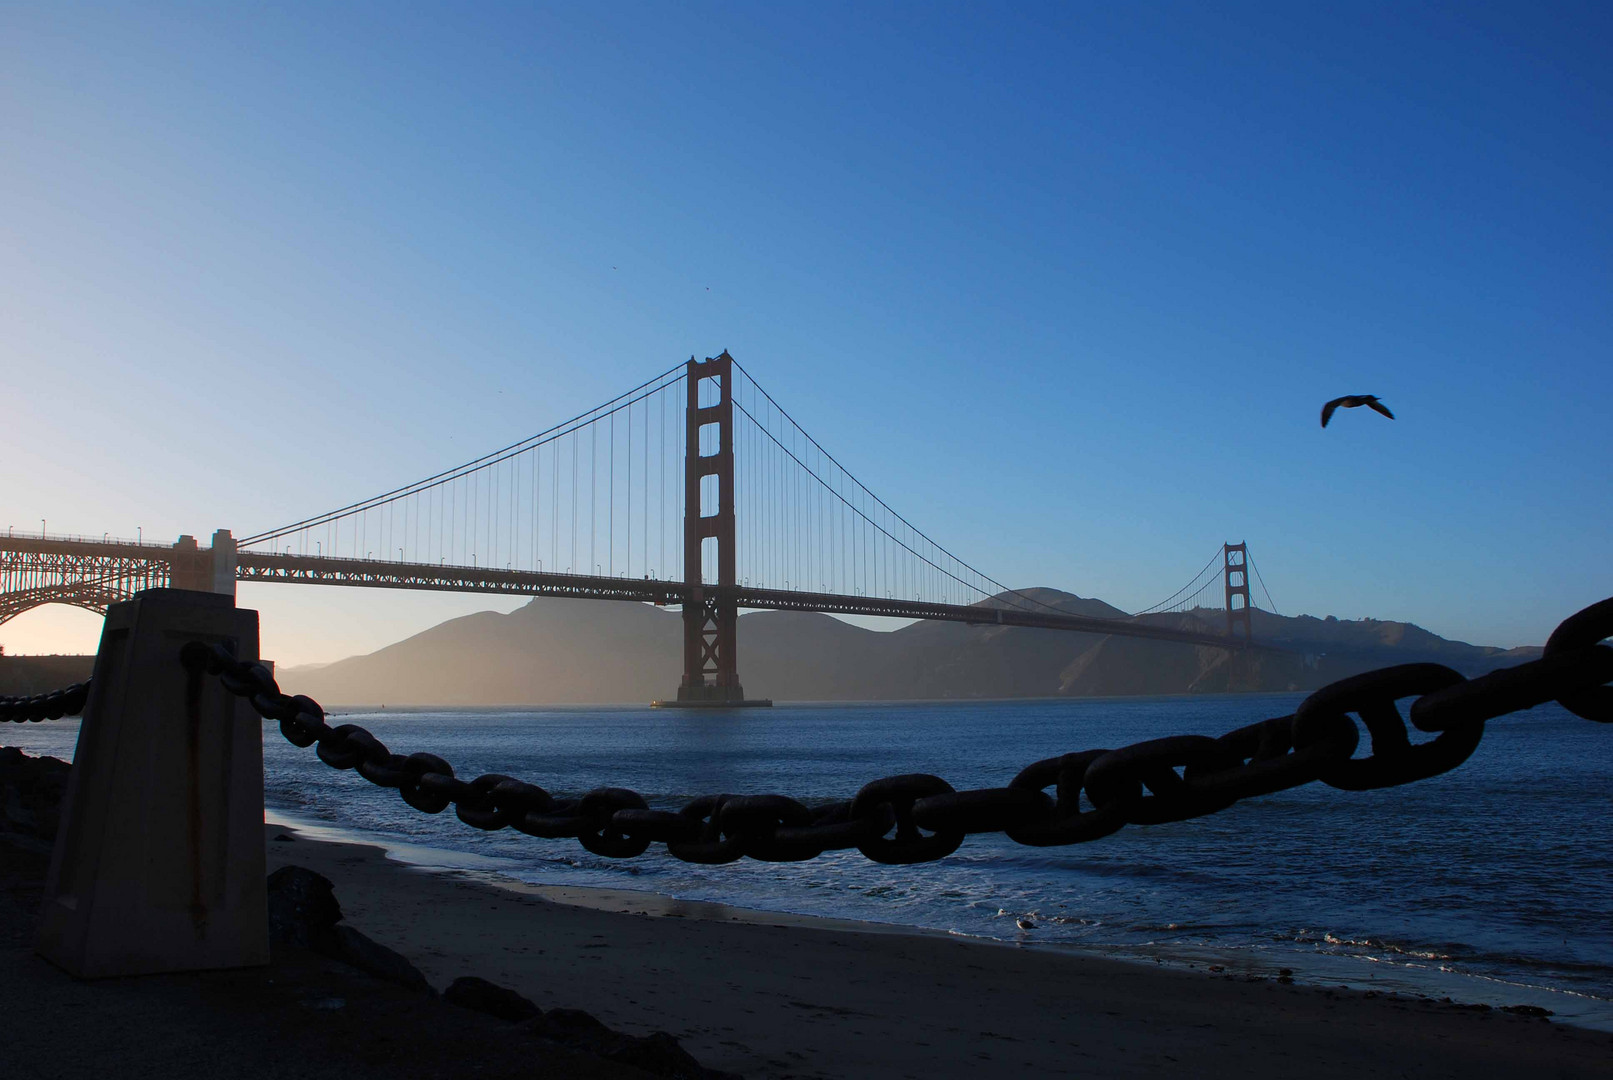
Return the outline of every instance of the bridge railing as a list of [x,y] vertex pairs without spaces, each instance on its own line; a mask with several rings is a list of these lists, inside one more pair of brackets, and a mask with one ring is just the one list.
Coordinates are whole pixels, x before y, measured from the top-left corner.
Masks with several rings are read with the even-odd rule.
[[20,544],[27,546],[31,549],[33,545],[44,544],[98,545],[121,548],[136,548],[159,552],[172,550],[174,543],[113,536],[106,532],[99,536],[74,534],[30,532],[11,526],[0,538],[0,545]]

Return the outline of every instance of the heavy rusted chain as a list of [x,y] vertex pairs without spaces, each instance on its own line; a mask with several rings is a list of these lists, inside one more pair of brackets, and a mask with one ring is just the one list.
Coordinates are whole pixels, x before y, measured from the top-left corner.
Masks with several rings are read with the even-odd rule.
[[[1468,759],[1482,737],[1485,720],[1555,700],[1577,715],[1602,723],[1613,719],[1613,649],[1599,643],[1613,634],[1613,597],[1569,617],[1551,635],[1542,658],[1471,679],[1439,664],[1402,664],[1342,679],[1309,695],[1293,714],[1251,724],[1216,738],[1190,734],[1064,755],[1027,765],[1006,787],[958,791],[938,776],[911,774],[873,780],[848,800],[812,806],[781,795],[706,795],[676,811],[652,809],[635,791],[605,786],[573,799],[557,799],[540,787],[496,773],[461,781],[447,762],[433,754],[398,755],[357,725],[328,726],[321,706],[309,697],[282,694],[267,666],[236,660],[224,646],[191,642],[180,651],[184,664],[216,675],[300,748],[316,745],[319,758],[336,769],[352,769],[424,813],[439,813],[452,804],[462,822],[485,831],[507,827],[544,839],[574,838],[595,855],[634,858],[656,842],[683,861],[713,864],[739,860],[796,861],[854,847],[876,863],[903,864],[935,860],[953,853],[970,833],[1001,832],[1018,843],[1039,847],[1093,841],[1125,827],[1182,820],[1220,811],[1243,799],[1319,781],[1348,791],[1404,784],[1448,771]],[[1397,703],[1412,697],[1410,723],[1435,738],[1414,745]],[[1357,758],[1357,719],[1368,729],[1370,753]]]
[[0,722],[38,722],[76,715],[82,712],[90,687],[90,681],[84,681],[59,690],[35,695],[19,696],[0,696]]

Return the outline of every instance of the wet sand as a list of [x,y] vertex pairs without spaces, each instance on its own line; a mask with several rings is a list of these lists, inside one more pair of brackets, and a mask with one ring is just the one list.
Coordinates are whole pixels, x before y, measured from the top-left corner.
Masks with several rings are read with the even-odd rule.
[[[269,866],[303,865],[332,879],[349,924],[407,956],[439,990],[460,975],[475,975],[514,989],[544,1008],[581,1008],[631,1035],[669,1030],[704,1064],[759,1080],[832,1077],[923,1078],[1042,1075],[1235,1077],[1297,1075],[1312,1077],[1613,1076],[1613,1037],[1559,1023],[1417,999],[1178,970],[1085,955],[1016,947],[841,921],[753,912],[644,894],[531,886],[481,873],[427,871],[388,859],[380,847],[298,838],[269,844]],[[270,837],[295,830],[271,825]]]

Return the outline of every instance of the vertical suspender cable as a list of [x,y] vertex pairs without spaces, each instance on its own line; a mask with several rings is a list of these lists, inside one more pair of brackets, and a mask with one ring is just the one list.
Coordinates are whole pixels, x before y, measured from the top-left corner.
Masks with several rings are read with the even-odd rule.
[[648,399],[645,403],[645,422],[646,432],[643,441],[643,479],[644,487],[642,519],[644,523],[643,566],[645,576],[649,576],[649,497],[650,483],[649,479],[650,441],[650,409]]
[[570,511],[568,515],[571,529],[570,546],[568,554],[568,572],[577,573],[575,557],[578,537],[578,484],[580,436],[573,435],[571,445],[572,480],[571,485],[572,497]]
[[598,563],[597,557],[597,495],[598,491],[597,476],[597,426],[590,425],[591,439],[590,496],[590,548],[584,573],[593,574]]
[[666,395],[663,390],[659,398],[660,437],[660,455],[658,462],[657,502],[658,506],[658,543],[657,574],[665,575],[665,547],[666,525],[665,502],[666,472]]
[[610,576],[614,576],[614,512],[615,506],[614,489],[615,415],[612,411],[609,433],[610,447],[608,458],[609,481],[608,486],[609,508],[607,516],[607,536],[609,549],[606,561],[607,571]]

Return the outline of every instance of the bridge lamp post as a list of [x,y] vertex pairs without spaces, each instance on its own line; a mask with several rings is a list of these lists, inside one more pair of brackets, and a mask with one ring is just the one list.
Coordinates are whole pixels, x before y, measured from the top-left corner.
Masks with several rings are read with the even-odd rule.
[[146,530],[137,525],[134,528],[134,542],[138,544],[142,544],[146,542]]

